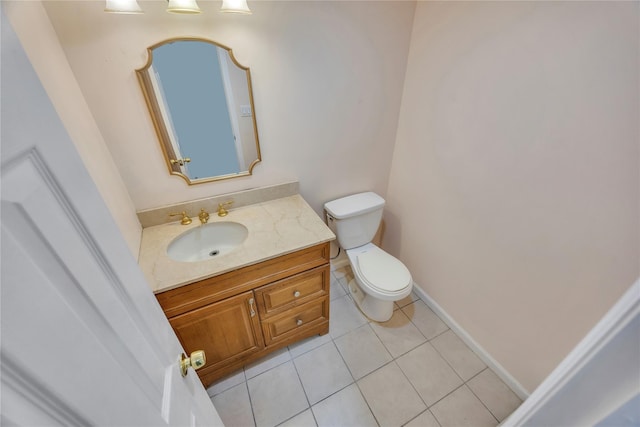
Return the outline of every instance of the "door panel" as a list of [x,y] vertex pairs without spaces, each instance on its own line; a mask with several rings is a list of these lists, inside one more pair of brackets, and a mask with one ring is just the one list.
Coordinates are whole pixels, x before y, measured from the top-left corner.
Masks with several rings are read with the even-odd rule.
[[[162,401],[157,398],[162,395],[162,389],[157,390],[138,373],[132,372],[140,362],[123,360],[127,355],[118,352],[119,348],[110,343],[113,333],[93,308],[90,300],[75,285],[74,280],[47,250],[35,252],[36,258],[29,253],[29,245],[24,245],[26,239],[17,239],[8,231],[15,222],[8,220],[6,210],[3,205],[2,234],[3,256],[2,335],[2,378],[10,371],[16,376],[24,379],[31,388],[39,390],[40,397],[49,403],[52,399],[67,403],[60,413],[64,419],[76,420],[82,424],[86,420],[101,420],[104,424],[165,425],[160,415]],[[130,394],[104,393],[115,386],[142,391]],[[86,384],[96,384],[96,394],[88,392]],[[3,414],[7,411],[14,408],[3,405]],[[117,412],[111,413],[113,407],[121,408]],[[5,292],[6,282],[11,287]],[[47,313],[45,318],[37,313]]]
[[1,252],[0,324],[2,337],[0,392],[3,399],[0,417],[3,425],[223,425],[193,370],[184,379],[178,372],[178,362],[182,349],[77,153],[4,15],[0,12],[2,19],[2,77]]

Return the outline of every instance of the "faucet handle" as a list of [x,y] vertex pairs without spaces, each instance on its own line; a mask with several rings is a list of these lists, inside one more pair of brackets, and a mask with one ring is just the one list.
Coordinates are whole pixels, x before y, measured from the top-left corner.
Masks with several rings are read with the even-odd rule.
[[186,211],[182,211],[181,213],[170,213],[169,216],[177,216],[181,215],[182,216],[181,223],[183,225],[187,225],[191,224],[192,220],[191,219],[186,213]]
[[227,212],[226,207],[231,205],[234,202],[232,201],[225,201],[227,202],[219,203],[218,206],[218,210],[217,212],[218,216],[223,217],[227,215],[228,214],[228,210]]
[[207,223],[210,217],[209,213],[204,210],[202,207],[199,216],[199,218],[202,224],[203,224]]

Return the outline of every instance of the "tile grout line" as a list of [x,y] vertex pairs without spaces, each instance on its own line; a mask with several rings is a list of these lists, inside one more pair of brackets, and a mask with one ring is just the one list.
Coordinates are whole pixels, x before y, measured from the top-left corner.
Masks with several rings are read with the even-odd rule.
[[465,383],[472,394],[478,399],[500,425],[501,421],[485,403],[474,391],[472,387],[470,387],[467,383],[481,374],[481,373],[491,369],[487,365],[487,367],[475,375],[466,382]]
[[[377,334],[375,328],[371,328],[376,336],[387,350],[394,360],[412,351],[429,341],[424,335],[415,325],[411,320],[410,318],[409,320],[411,324],[417,329],[419,334],[426,340],[402,353],[397,356],[394,356],[389,348],[384,342],[381,337]],[[379,324],[385,323],[386,322],[375,322]],[[403,314],[408,318],[404,312]],[[370,324],[373,321],[369,321]]]
[[[469,390],[482,404],[496,421],[500,424],[500,421],[480,398],[480,397],[476,395],[471,387],[469,387],[467,383],[479,375],[486,370],[490,369],[483,361],[482,363],[486,366],[467,380],[464,379],[442,353],[435,345],[431,344],[431,340],[432,341],[450,331],[459,339],[460,339],[456,333],[447,327],[447,330],[440,333],[432,338],[426,341],[431,345],[438,355],[449,367],[453,372],[462,382],[462,384],[454,389],[432,404],[431,406],[427,405],[427,409],[431,412],[431,408],[452,394],[461,387],[466,385]],[[442,320],[436,313],[436,317],[442,322]],[[432,413],[433,417],[436,418],[436,422],[438,420],[433,412]],[[410,319],[411,323],[414,322]],[[439,420],[437,424],[440,424]],[[471,349],[468,350],[471,351]],[[466,348],[466,343],[465,346]],[[426,406],[426,401],[425,404]]]
[[[368,401],[364,395],[357,380],[356,380],[355,384],[361,396],[374,419],[378,426],[382,425],[376,416]],[[387,364],[383,365],[386,366],[386,365]]]
[[[362,393],[362,391],[360,388],[359,381],[368,376],[380,370],[385,367],[394,362],[402,374],[409,383],[412,388],[418,397],[422,402],[425,406],[425,410],[429,410],[429,406],[427,404],[417,391],[414,385],[408,378],[402,369],[398,365],[396,360],[428,342],[429,340],[419,329],[413,322],[411,319],[402,309],[409,306],[409,305],[413,304],[418,300],[414,300],[402,306],[398,306],[398,308],[394,310],[394,312],[400,310],[403,314],[416,329],[418,332],[426,341],[421,343],[416,346],[409,349],[405,352],[400,354],[394,357],[388,347],[376,332],[374,327],[373,329],[371,325],[374,321],[366,317],[367,321],[366,325],[368,325],[373,332],[376,337],[391,356],[392,360],[384,364],[355,381],[358,388],[367,405],[378,425],[381,425],[374,413],[368,402]],[[362,325],[355,329],[344,334],[339,337],[333,338],[332,336],[332,340],[344,336],[365,325]],[[424,412],[424,410],[411,419],[407,423],[418,416]],[[380,324],[386,322],[374,322]],[[346,360],[345,363],[346,366]],[[461,379],[464,382],[465,381]]]
[[[429,410],[429,406],[422,396],[420,394],[412,382],[407,376],[407,375],[398,364],[396,361],[396,366],[397,364],[398,368],[402,374],[409,383],[416,394],[420,399],[425,406],[427,408],[424,410]],[[423,411],[416,415],[416,417],[422,413],[425,411]],[[407,423],[411,421],[410,419]]]
[[[372,320],[369,320],[367,324],[376,337],[383,346],[388,353],[392,358],[389,362],[386,363],[374,370],[368,373],[355,382],[362,396],[379,426],[381,426],[381,424],[375,415],[369,403],[362,393],[358,381],[389,365],[394,362],[400,371],[407,380],[420,399],[425,405],[426,409],[424,410],[428,410],[428,405],[426,404],[404,372],[397,363],[396,359],[404,355],[425,343],[420,344],[414,348],[413,348],[402,354],[397,356],[393,356],[388,348],[376,332],[375,328],[371,327]],[[424,412],[422,411],[413,418],[406,423],[409,422]],[[403,308],[399,306],[397,310],[401,310]],[[426,339],[422,333],[418,330],[419,333]],[[408,306],[408,304],[404,306]]]
[[438,426],[442,427],[440,423],[435,416],[430,410],[428,407],[427,409],[426,409],[407,422],[408,423],[403,424],[403,426],[406,426],[413,421],[426,412],[429,412],[432,416],[438,425]]
[[294,358],[292,358],[291,361],[292,364],[296,373],[297,377],[306,399],[308,405],[307,409],[311,409],[312,405],[311,406],[310,401],[304,386],[300,377],[300,372],[299,374],[298,368],[295,362]]
[[[481,403],[494,418],[499,424],[501,422],[493,413],[487,406],[483,400],[479,397],[467,383],[479,375],[486,370],[490,369],[483,361],[482,363],[486,366],[467,380],[464,379],[451,364],[444,355],[435,345],[430,342],[450,331],[459,339],[458,335],[448,327],[446,330],[438,334],[427,340],[438,354],[452,370],[464,384],[456,388],[450,392],[434,403],[430,406],[427,405],[428,410],[439,402],[443,400],[464,385],[466,385],[469,390]],[[411,303],[404,306],[400,308],[401,310],[405,307],[407,307],[411,304],[415,303],[417,300]],[[444,323],[436,313],[434,313],[439,320]],[[407,316],[410,321],[417,327],[413,321]],[[435,415],[432,412],[432,414],[435,419]],[[406,315],[406,313],[402,312]],[[465,347],[467,347],[465,343]]]
[[251,409],[254,426],[257,426],[257,422],[253,405],[250,391],[248,385],[248,381],[246,378],[246,373],[245,375],[245,386],[249,400],[250,407]]
[[[460,387],[457,387],[454,391],[458,389],[464,385],[466,385],[469,390],[480,402],[494,418],[499,423],[501,422],[497,418],[480,397],[476,395],[471,387],[469,387],[467,383],[484,371],[490,369],[483,361],[482,363],[486,366],[466,381],[457,371],[453,366],[436,346],[432,344],[432,346],[438,354],[447,364],[463,383]],[[446,396],[434,403],[434,405],[446,397]],[[459,338],[455,332],[451,331],[455,336]],[[449,330],[437,336],[440,336],[449,331]],[[453,391],[447,395],[453,393]],[[438,337],[434,337],[434,339]],[[465,343],[465,347],[467,347]]]
[[[462,381],[461,385],[455,388],[440,399],[434,402],[430,407],[422,398],[415,388],[413,384],[406,375],[402,369],[400,369],[403,374],[407,379],[427,408],[432,414],[438,423],[439,425],[440,423],[435,415],[430,410],[432,407],[452,394],[460,388],[466,385],[469,390],[481,403],[498,423],[501,423],[494,414],[489,409],[486,405],[473,391],[467,384],[467,380],[466,382],[457,371],[438,349],[435,345],[431,344],[431,341],[452,330],[448,328],[444,331],[425,341],[430,344],[443,361],[447,364],[457,377]],[[399,308],[414,326],[419,330],[411,318],[404,312],[403,308],[415,303],[417,300]],[[489,367],[485,364],[485,368],[470,378],[469,381],[474,378]],[[418,347],[415,347],[415,348],[411,350],[397,357],[401,357],[413,350]],[[440,317],[436,313],[436,317],[441,321]],[[456,337],[458,336],[452,331]],[[415,418],[421,414],[418,414]]]
[[[327,396],[312,405],[311,405],[305,389],[300,378],[298,370],[293,358],[291,359],[294,365],[295,370],[299,380],[301,384],[309,405],[309,407],[303,411],[291,417],[287,420],[283,421],[283,423],[298,415],[307,410],[311,410],[312,415],[317,426],[318,423],[313,411],[313,407],[318,404],[326,400],[332,396],[342,391],[348,387],[356,383],[356,381],[341,353],[340,352],[338,347],[333,338],[331,338],[331,342],[334,346],[340,357],[347,368],[352,379],[352,382],[341,388],[333,392]],[[329,344],[329,342],[323,344],[297,356],[296,358],[301,356],[309,352]]]

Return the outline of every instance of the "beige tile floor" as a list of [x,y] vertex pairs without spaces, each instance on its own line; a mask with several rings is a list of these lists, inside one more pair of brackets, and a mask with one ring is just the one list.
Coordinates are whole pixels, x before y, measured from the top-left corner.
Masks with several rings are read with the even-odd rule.
[[212,385],[208,391],[226,427],[256,426],[261,427],[283,426],[294,427],[319,426],[396,426],[427,427],[496,426],[520,405],[521,400],[413,293],[397,304],[392,319],[383,323],[370,321],[360,313],[347,293],[347,282],[353,278],[349,266],[331,272],[331,313],[329,334],[313,337],[285,348]]

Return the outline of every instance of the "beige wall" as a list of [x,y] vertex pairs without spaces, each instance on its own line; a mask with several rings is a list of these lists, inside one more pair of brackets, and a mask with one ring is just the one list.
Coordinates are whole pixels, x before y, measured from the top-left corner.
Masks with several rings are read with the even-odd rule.
[[136,210],[124,184],[107,148],[105,142],[87,105],[72,71],[58,42],[53,28],[41,3],[37,1],[2,1],[3,8],[52,102],[101,195],[120,229],[133,255],[137,260],[141,236],[141,227],[136,215]]
[[[323,202],[355,191],[374,190],[388,198],[384,247],[408,264],[417,282],[527,389],[532,390],[605,312],[638,275],[639,248],[638,96],[638,3],[419,2],[417,8],[412,2],[251,2],[254,16],[219,15],[216,2],[201,2],[202,16],[177,16],[164,13],[165,1],[141,2],[146,14],[138,16],[107,15],[101,1],[26,3],[2,3],[69,132],[133,252],[137,253],[140,232],[133,211],[297,179],[302,193],[319,213]],[[252,177],[189,187],[179,178],[168,176],[134,72],[146,62],[145,48],[159,40],[182,35],[202,36],[232,47],[238,60],[251,68],[263,160]]]
[[419,2],[416,11],[394,155],[387,196],[385,247],[406,262],[418,284],[525,388],[531,392],[603,315],[639,275],[640,206],[639,145],[639,6],[636,2]]
[[[220,2],[199,2],[203,12],[200,16],[183,16],[166,13],[166,1],[140,1],[145,13],[141,15],[113,15],[103,13],[104,1],[68,2],[46,1],[45,7],[83,94],[124,180],[137,210],[299,179],[301,193],[319,214],[325,201],[356,191],[374,190],[384,194],[390,169],[415,2],[304,2],[260,1],[250,2],[254,15],[244,16],[218,13]],[[165,39],[184,35],[204,37],[231,47],[238,62],[250,67],[254,89],[256,114],[263,162],[254,168],[254,176],[188,187],[181,178],[169,176],[134,71],[146,63],[146,47]]]

